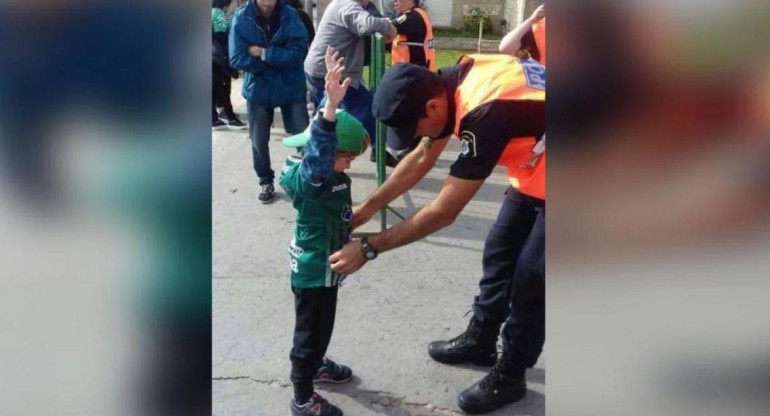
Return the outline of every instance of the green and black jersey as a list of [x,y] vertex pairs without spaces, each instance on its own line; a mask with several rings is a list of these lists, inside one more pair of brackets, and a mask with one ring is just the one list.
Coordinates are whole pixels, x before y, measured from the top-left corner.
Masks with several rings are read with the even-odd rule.
[[[330,287],[338,285],[344,277],[331,270],[328,259],[330,255],[339,249],[350,240],[350,222],[352,218],[351,183],[350,178],[344,173],[334,172],[329,169],[323,176],[322,180],[314,181],[313,168],[315,152],[326,147],[326,143],[314,143],[312,138],[305,148],[305,160],[294,156],[287,158],[279,179],[279,183],[291,198],[297,213],[293,239],[289,247],[292,286],[297,288]],[[331,141],[331,162],[333,166],[333,151],[335,143]],[[314,136],[319,129],[314,123],[312,127]],[[319,136],[335,135],[324,130]],[[316,138],[322,140],[328,137]]]

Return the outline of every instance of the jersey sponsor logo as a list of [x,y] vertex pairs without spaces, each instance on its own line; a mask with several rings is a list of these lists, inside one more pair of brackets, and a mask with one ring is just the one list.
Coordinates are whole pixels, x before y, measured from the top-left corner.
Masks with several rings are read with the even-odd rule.
[[460,138],[461,142],[460,151],[462,157],[477,157],[476,139],[475,135],[469,131],[462,131]]
[[332,192],[336,192],[344,190],[348,188],[348,185],[344,183],[343,184],[337,185],[332,187],[331,190]]
[[341,214],[342,220],[346,222],[350,222],[352,219],[353,215],[351,206],[347,204],[346,203],[342,209]]
[[540,63],[532,59],[527,59],[519,58],[519,61],[522,66],[527,84],[529,88],[546,91],[546,70]]
[[300,257],[304,252],[304,250],[300,247],[296,245],[296,240],[292,240],[289,247],[289,251],[292,256],[296,257]]

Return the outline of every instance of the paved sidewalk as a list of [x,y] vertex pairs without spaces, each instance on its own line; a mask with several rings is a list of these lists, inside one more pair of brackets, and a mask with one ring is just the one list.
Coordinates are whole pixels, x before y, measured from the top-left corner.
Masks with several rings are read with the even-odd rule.
[[[426,353],[429,341],[453,337],[463,330],[481,271],[481,253],[486,232],[497,214],[507,184],[502,170],[494,173],[453,225],[417,243],[382,255],[346,280],[340,291],[335,332],[328,352],[332,358],[351,367],[356,376],[348,385],[319,388],[324,396],[342,408],[347,416],[460,415],[455,395],[485,375],[487,369],[471,366],[448,366],[433,362]],[[291,391],[288,360],[293,326],[293,300],[288,281],[288,246],[292,233],[294,211],[286,195],[277,186],[278,200],[268,206],[257,203],[258,186],[251,162],[250,144],[246,131],[222,131],[213,134],[213,378],[214,415],[222,416],[262,416],[287,415]],[[429,175],[416,188],[394,202],[393,207],[405,215],[429,202],[439,189],[460,146],[452,143]],[[544,415],[545,361],[542,357],[536,368],[528,372],[529,392],[524,400],[491,415]],[[355,161],[350,172],[354,202],[361,200],[376,187],[375,168],[366,155]],[[278,111],[270,143],[273,168],[277,173],[289,151],[279,141],[286,136]],[[233,83],[234,106],[245,122],[245,104],[240,97],[240,82]],[[398,219],[390,213],[390,223]],[[374,222],[366,228],[376,229]]]

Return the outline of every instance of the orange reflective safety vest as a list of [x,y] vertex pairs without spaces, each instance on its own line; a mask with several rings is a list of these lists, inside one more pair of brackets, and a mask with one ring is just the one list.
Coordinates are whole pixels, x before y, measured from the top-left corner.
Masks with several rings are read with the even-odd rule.
[[[503,55],[469,55],[461,58],[460,64],[472,60],[474,63],[455,92],[456,113],[454,131],[454,136],[461,137],[460,127],[463,118],[477,107],[496,100],[545,100],[545,68],[539,63],[531,59],[524,59]],[[511,137],[497,164],[506,168],[510,184],[524,194],[545,200],[545,170],[546,166],[545,137],[538,141],[535,137],[521,138]]]
[[535,40],[536,45],[540,54],[540,62],[544,65],[546,65],[546,18],[543,18],[541,21],[533,25],[532,29]]
[[421,42],[413,42],[407,41],[407,34],[398,34],[392,45],[392,63],[411,63],[410,50],[410,46],[415,47],[420,47],[424,49],[425,58],[428,65],[428,69],[432,72],[436,72],[435,53],[433,38],[432,26],[427,14],[423,9],[416,7],[405,13],[417,13],[422,19],[426,28],[426,34],[425,39]]

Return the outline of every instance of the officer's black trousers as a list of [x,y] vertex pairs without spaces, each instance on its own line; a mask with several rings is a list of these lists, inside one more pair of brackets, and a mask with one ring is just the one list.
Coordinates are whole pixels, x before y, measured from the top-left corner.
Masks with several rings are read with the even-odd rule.
[[522,194],[512,187],[507,192],[497,219],[490,231],[485,242],[483,258],[483,276],[479,284],[480,291],[474,302],[474,316],[487,333],[497,334],[501,324],[505,323],[503,330],[503,344],[507,355],[511,356],[515,371],[522,373],[535,364],[542,350],[545,336],[545,202]]
[[320,366],[325,355],[331,338],[335,320],[338,288],[334,287],[302,288],[291,288],[294,294],[296,318],[292,349],[290,355],[292,366],[290,379],[294,387],[294,395],[297,402],[301,404],[307,401],[313,392],[313,385],[312,380]]

